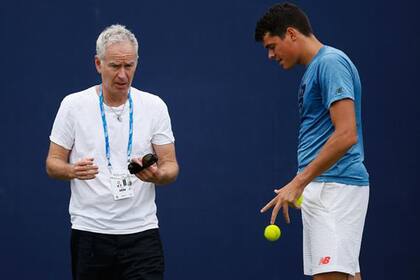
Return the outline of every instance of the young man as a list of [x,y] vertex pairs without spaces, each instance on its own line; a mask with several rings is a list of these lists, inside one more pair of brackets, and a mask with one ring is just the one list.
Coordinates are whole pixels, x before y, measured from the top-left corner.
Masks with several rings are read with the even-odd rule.
[[[163,279],[164,263],[163,253],[158,228],[155,200],[155,185],[169,184],[176,179],[178,172],[174,142],[170,119],[166,105],[158,96],[131,87],[138,60],[138,43],[133,33],[120,25],[114,25],[105,29],[97,39],[95,62],[96,68],[101,77],[101,84],[66,96],[62,102],[54,123],[50,138],[51,142],[46,164],[48,176],[58,179],[71,181],[71,196],[69,209],[72,223],[71,246],[73,280],[107,280],[130,279],[159,280]],[[141,165],[140,158],[149,153],[156,153],[159,162],[132,176],[128,171],[128,162],[133,161]]]
[[313,276],[314,280],[335,279],[361,279],[358,261],[365,218],[368,204],[369,190],[368,174],[363,163],[364,158],[361,119],[361,85],[357,70],[348,57],[341,51],[322,44],[314,35],[308,19],[304,12],[294,5],[289,3],[274,5],[257,23],[255,34],[256,41],[261,42],[268,51],[268,57],[278,63],[285,69],[289,69],[298,64],[304,65],[306,70],[298,90],[300,121],[298,151],[298,172],[291,182],[275,191],[277,195],[261,209],[262,213],[273,207],[270,223],[274,224],[277,215],[281,207],[286,221],[290,222],[288,212],[289,205],[296,205],[296,200],[303,194],[302,210],[304,247],[304,274]]

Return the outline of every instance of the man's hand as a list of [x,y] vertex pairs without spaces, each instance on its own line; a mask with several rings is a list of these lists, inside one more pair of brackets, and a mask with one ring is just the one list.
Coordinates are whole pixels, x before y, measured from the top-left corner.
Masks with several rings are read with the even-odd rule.
[[74,164],[69,164],[69,157],[71,150],[68,150],[61,146],[51,141],[49,151],[46,162],[46,168],[47,174],[51,177],[56,179],[67,180],[78,179],[83,180],[87,180],[94,179],[98,173],[98,168],[93,162],[94,158],[85,158],[78,161]]
[[82,180],[87,180],[94,179],[98,173],[98,166],[93,163],[94,159],[92,158],[85,158],[78,161],[74,164],[72,165],[71,172],[71,177]]
[[[161,173],[156,163],[145,169],[135,174],[136,177],[145,182],[149,182],[157,184],[160,182],[161,177]],[[142,160],[138,158],[133,158],[132,161],[142,166]]]
[[274,224],[280,208],[283,210],[283,215],[285,219],[288,224],[290,223],[290,219],[288,211],[290,205],[295,206],[293,207],[300,208],[296,204],[297,199],[302,195],[305,186],[302,183],[301,184],[296,176],[293,180],[283,187],[279,189],[274,190],[275,193],[277,193],[276,197],[274,198],[261,209],[261,213],[265,213],[268,209],[273,208],[271,217],[270,224]]

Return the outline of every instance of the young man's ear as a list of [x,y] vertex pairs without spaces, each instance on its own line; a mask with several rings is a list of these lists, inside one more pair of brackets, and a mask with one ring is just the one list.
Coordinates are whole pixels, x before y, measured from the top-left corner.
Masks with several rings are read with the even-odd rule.
[[290,37],[292,41],[296,41],[297,37],[297,31],[296,29],[292,27],[288,27],[286,31],[286,35],[287,33]]

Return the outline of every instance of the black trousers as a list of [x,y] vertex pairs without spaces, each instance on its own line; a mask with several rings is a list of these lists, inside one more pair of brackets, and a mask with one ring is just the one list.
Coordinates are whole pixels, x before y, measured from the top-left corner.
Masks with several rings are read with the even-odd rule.
[[73,280],[163,280],[164,261],[162,245],[158,229],[148,230],[140,233],[119,235],[103,234],[89,232],[72,229],[71,238],[72,270]]

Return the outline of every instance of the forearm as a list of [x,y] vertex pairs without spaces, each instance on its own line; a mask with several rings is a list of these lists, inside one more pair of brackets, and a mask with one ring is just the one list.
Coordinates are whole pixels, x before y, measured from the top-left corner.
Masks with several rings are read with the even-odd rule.
[[159,180],[155,183],[158,185],[163,185],[171,183],[175,181],[178,175],[179,171],[179,167],[176,161],[164,161],[166,162],[164,162],[158,164],[159,174],[160,172]]
[[75,176],[73,170],[72,165],[67,162],[63,160],[58,158],[48,157],[46,161],[46,169],[48,176],[55,179],[64,180],[70,180],[75,178]]
[[330,137],[321,149],[317,157],[301,172],[297,174],[295,178],[303,188],[317,177],[326,171],[338,161],[357,141],[357,134],[350,131],[339,132],[335,131]]

